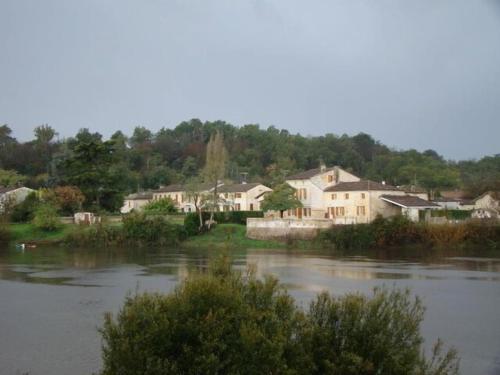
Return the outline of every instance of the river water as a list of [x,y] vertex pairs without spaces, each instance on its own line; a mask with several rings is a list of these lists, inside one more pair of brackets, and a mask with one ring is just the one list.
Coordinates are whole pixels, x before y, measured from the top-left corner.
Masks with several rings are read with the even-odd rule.
[[[75,375],[92,374],[100,369],[101,340],[98,331],[106,311],[117,312],[127,293],[138,291],[169,291],[193,269],[205,268],[213,255],[214,251],[174,249],[116,250],[77,250],[58,248],[42,248],[22,251],[14,249],[0,250],[0,374],[61,375]],[[427,308],[422,330],[427,348],[439,337],[460,350],[462,374],[500,374],[500,253],[408,250],[362,253],[348,255],[302,251],[248,249],[235,251],[232,255],[235,266],[241,268],[251,264],[256,265],[259,274],[273,274],[283,282],[300,305],[307,307],[308,301],[318,292],[326,290],[336,295],[352,292],[370,293],[374,286],[407,287],[422,298]]]

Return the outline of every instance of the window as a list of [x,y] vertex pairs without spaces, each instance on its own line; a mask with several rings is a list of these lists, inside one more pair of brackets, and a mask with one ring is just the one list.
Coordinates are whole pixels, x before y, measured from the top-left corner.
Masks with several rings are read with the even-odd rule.
[[253,203],[251,203],[249,209],[250,207],[250,211],[253,211],[254,210],[254,206]]
[[240,204],[238,203],[236,204],[235,205],[235,209],[236,211],[240,211],[241,209]]
[[241,198],[241,193],[235,193],[235,198]]
[[298,199],[302,200],[307,199],[307,190],[305,188],[302,188],[298,189],[297,193],[298,193],[297,195]]
[[365,216],[366,212],[365,210],[365,206],[357,206],[357,216]]
[[361,193],[361,198],[364,199],[365,199],[365,193]]
[[334,207],[329,207],[327,211],[327,217],[330,216],[334,217],[335,216],[335,212]]
[[345,211],[344,207],[335,207],[335,216],[344,216],[345,212]]
[[349,199],[349,193],[345,193],[345,199]]
[[227,200],[228,197],[228,193],[224,193],[224,196]]
[[331,199],[333,200],[337,199],[337,194],[331,194]]
[[328,182],[333,182],[333,175],[328,175]]

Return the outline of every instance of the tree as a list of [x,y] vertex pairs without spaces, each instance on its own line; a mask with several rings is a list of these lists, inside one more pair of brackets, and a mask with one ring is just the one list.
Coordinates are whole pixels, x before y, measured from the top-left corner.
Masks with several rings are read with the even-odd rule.
[[13,170],[6,170],[0,169],[0,186],[9,187],[15,187],[20,185],[24,183],[27,179],[27,177],[25,176],[20,175],[20,174]]
[[118,171],[115,167],[119,165],[114,154],[114,141],[103,141],[102,136],[98,133],[90,133],[87,129],[83,129],[77,134],[76,138],[69,141],[69,153],[60,163],[58,170],[60,174],[59,179],[60,184],[76,186],[82,191],[85,196],[85,203],[87,207],[92,208],[92,204],[112,211],[119,209],[123,202],[123,195],[126,187],[123,169]]
[[293,209],[297,208],[302,207],[302,204],[295,194],[295,190],[288,184],[284,183],[284,184],[277,186],[272,192],[265,195],[264,199],[261,206],[264,211],[269,211],[271,210],[280,212],[280,217],[283,218],[283,212],[289,209]]
[[192,177],[186,181],[185,185],[186,197],[189,202],[193,203],[195,210],[198,215],[199,219],[199,226],[198,230],[201,231],[203,227],[202,207],[207,198],[206,194],[203,191],[201,180],[199,177]]
[[43,145],[47,145],[51,143],[56,135],[58,134],[52,127],[47,124],[46,124],[38,126],[34,130],[35,137],[36,139],[36,143]]
[[38,205],[34,213],[33,224],[36,228],[45,231],[54,231],[58,229],[61,225],[58,215],[56,207],[48,203],[44,203]]
[[85,196],[79,188],[75,186],[59,186],[52,189],[46,189],[42,191],[42,196],[43,200],[51,203],[59,208],[63,214],[67,215],[71,215],[78,211],[82,209],[82,205],[85,200]]
[[226,165],[227,153],[221,131],[217,130],[216,133],[211,136],[207,146],[206,158],[206,162],[204,170],[204,175],[207,182],[211,184],[213,190],[211,206],[211,213],[208,227],[210,230],[210,226],[213,221],[214,213],[218,205],[218,185],[220,180],[224,178]]

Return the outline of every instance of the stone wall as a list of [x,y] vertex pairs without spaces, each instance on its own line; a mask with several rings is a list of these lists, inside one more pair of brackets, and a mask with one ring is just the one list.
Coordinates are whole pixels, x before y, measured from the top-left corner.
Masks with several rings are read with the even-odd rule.
[[301,220],[285,218],[287,219],[271,218],[247,218],[246,235],[247,237],[253,239],[258,239],[267,240],[271,239],[276,240],[299,239],[311,239],[317,236],[320,230],[327,229],[333,225],[333,221],[326,219],[311,219],[307,218]]

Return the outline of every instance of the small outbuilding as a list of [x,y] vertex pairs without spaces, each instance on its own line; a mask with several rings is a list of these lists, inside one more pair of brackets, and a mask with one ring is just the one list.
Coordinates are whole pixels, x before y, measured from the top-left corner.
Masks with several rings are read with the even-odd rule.
[[436,204],[418,197],[409,195],[381,195],[380,199],[401,209],[401,214],[405,215],[411,220],[415,222],[421,221],[425,221],[429,220],[431,216],[430,211],[436,209],[442,208]]

